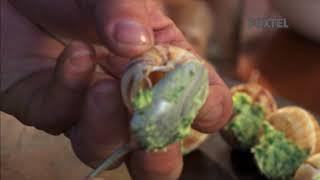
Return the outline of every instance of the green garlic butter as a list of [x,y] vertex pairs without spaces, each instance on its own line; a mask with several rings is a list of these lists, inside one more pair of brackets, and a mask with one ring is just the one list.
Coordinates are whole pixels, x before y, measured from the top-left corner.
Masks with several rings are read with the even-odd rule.
[[151,104],[152,100],[152,91],[148,89],[144,89],[146,90],[140,90],[137,94],[133,99],[132,104],[133,108],[138,111],[143,109],[149,105]]
[[191,125],[199,110],[206,100],[208,93],[208,74],[204,66],[196,61],[190,61],[186,63],[178,65],[175,70],[169,72],[158,82],[157,82],[153,88],[139,91],[132,101],[134,112],[131,124],[132,133],[141,147],[146,150],[156,150],[165,148],[168,145],[176,142],[187,136],[191,131]]
[[224,129],[228,131],[232,131],[233,134],[237,139],[240,144],[241,148],[248,149],[252,147],[255,143],[257,139],[261,125],[264,120],[264,112],[263,108],[259,105],[253,102],[252,98],[245,93],[237,92],[232,97],[234,109],[234,113],[233,117],[231,121]]
[[264,122],[262,126],[263,128],[263,134],[259,141],[259,142],[256,146],[252,148],[252,152],[259,169],[267,178],[274,179],[279,179],[284,180],[291,179],[295,172],[298,168],[305,160],[308,156],[308,152],[299,148],[296,144],[286,138],[284,133],[276,130],[268,122]]

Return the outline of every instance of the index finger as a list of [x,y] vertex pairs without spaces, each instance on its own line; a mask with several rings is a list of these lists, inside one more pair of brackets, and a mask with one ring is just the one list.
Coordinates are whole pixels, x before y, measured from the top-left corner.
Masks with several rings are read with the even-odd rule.
[[209,63],[206,64],[208,70],[209,76],[209,94],[207,99],[204,105],[201,109],[194,122],[192,126],[195,129],[205,133],[211,133],[215,132],[223,127],[229,120],[232,113],[232,101],[231,94],[228,87]]
[[[224,126],[227,122],[231,115],[232,109],[232,104],[231,95],[227,86],[220,77],[210,63],[205,63],[209,74],[209,95],[204,105],[200,111],[196,119],[193,124],[193,128],[202,132],[207,133],[211,133],[216,131]],[[192,52],[192,53],[197,54],[194,48],[188,43],[186,39],[178,28],[174,23],[174,22],[158,10],[158,13],[155,13],[154,18],[158,21],[152,21],[155,29],[155,39],[156,43],[168,43],[185,49]]]

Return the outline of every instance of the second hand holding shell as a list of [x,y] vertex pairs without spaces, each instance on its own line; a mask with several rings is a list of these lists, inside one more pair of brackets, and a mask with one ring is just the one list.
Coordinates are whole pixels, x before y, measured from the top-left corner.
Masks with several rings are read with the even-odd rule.
[[124,103],[132,114],[132,118],[130,122],[131,138],[129,143],[121,147],[115,151],[95,170],[88,177],[96,177],[101,172],[110,167],[114,162],[134,149],[142,149],[148,151],[153,151],[162,150],[167,146],[183,139],[191,132],[191,125],[207,98],[209,85],[208,74],[203,61],[193,54],[183,49],[168,45],[157,45],[141,56],[132,61],[122,78],[121,83],[121,92]]

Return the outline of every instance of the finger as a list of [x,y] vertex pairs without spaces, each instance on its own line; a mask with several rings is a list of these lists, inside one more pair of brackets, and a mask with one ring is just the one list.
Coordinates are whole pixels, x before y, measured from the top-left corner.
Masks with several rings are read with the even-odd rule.
[[[207,63],[206,66],[208,70],[209,74],[210,88],[208,97],[192,127],[202,132],[209,133],[214,132],[219,129],[226,124],[230,116],[231,116],[232,106],[231,96],[228,88],[210,64]],[[196,54],[198,54],[187,41],[181,32],[173,22],[166,16],[160,11],[156,11],[151,18],[152,22],[152,26],[155,30],[155,39],[156,43],[165,43],[177,46],[188,50]]]
[[55,70],[54,78],[53,78],[51,88],[49,93],[52,93],[56,91],[58,92],[64,88],[68,89],[71,91],[83,93],[86,91],[92,79],[95,66],[95,52],[93,48],[87,44],[79,41],[74,41],[69,45],[59,57]]
[[99,65],[100,65],[104,72],[110,75],[116,79],[120,79],[123,74],[125,71],[127,66],[130,61],[128,58],[123,58],[118,56],[112,55],[111,54],[106,58],[102,59],[99,61]]
[[229,89],[210,64],[205,64],[208,70],[209,76],[209,92],[208,97],[204,105],[201,109],[197,117],[192,126],[194,128],[202,132],[207,133],[211,133],[215,132],[221,128],[227,123],[230,118],[232,111],[232,102],[231,95]]
[[84,99],[85,92],[90,84],[94,69],[94,52],[91,47],[81,42],[74,42],[69,46],[68,46],[58,59],[53,78],[49,86],[44,89],[44,93],[34,99],[34,103],[29,110],[26,116],[30,119],[34,119],[35,123],[35,127],[46,131],[52,134],[59,134],[69,129],[78,118],[78,112]]
[[[105,79],[97,82],[90,88],[87,95],[82,117],[69,132],[69,137],[71,140],[74,151],[81,161],[93,168],[96,167],[117,148],[128,142],[129,134],[129,127],[126,109],[122,103],[119,87],[119,82],[110,78]],[[116,163],[113,168],[117,167],[120,163]]]
[[168,146],[166,151],[153,152],[137,151],[133,152],[127,161],[127,165],[131,176],[134,180],[177,180],[180,175],[182,170],[183,162],[179,144],[174,144],[169,146]]
[[18,117],[22,122],[52,134],[60,134],[72,125],[76,119],[77,112],[79,108],[80,103],[83,99],[84,93],[88,86],[94,70],[94,64],[93,59],[94,53],[90,47],[80,42],[74,42],[67,47],[58,58],[54,72],[51,70],[46,70],[39,72],[33,74],[18,83],[8,91],[11,97],[7,97],[12,101],[14,101],[13,106]]
[[[207,69],[209,70],[210,82],[210,87],[209,96],[204,106],[201,110],[198,117],[193,125],[194,128],[204,132],[210,133],[215,131],[221,127],[226,124],[231,114],[232,109],[232,105],[231,98],[228,88],[223,81],[211,66],[207,63]],[[156,43],[163,44],[169,44],[177,46],[188,50],[196,54],[198,54],[187,41],[181,32],[173,22],[159,10],[155,10],[150,18],[152,26],[154,30]],[[113,70],[113,72],[117,72],[118,78],[123,71],[128,60],[122,60],[113,57],[114,61],[110,60],[104,64],[105,69]]]
[[[177,27],[172,20],[165,15],[164,14],[159,3],[152,1],[152,3],[148,3],[148,7],[153,11],[150,14],[150,26],[154,30],[155,40],[157,44],[169,44],[177,46],[186,49],[195,53],[195,51],[189,43],[187,42],[182,33]],[[99,63],[105,71],[118,79],[120,78],[126,67],[126,66],[130,60],[128,58],[124,58],[113,55],[109,56],[108,61],[104,60],[99,61]]]
[[161,8],[158,8],[159,5],[156,3],[150,3],[150,9],[153,9],[150,19],[151,25],[153,29],[155,38],[155,43],[158,44],[169,44],[183,48],[190,51],[195,52],[194,48],[190,45],[186,39],[183,34],[171,19],[167,16],[166,16]]
[[[232,105],[231,96],[228,88],[223,81],[216,72],[212,66],[208,63],[205,64],[209,73],[209,82],[210,84],[209,95],[205,104],[199,113],[198,117],[195,121],[193,125],[194,128],[202,132],[211,133],[216,131],[225,125],[228,121],[230,117],[232,110]],[[102,63],[103,69],[108,72],[115,75],[119,79],[121,78],[121,74],[124,72],[126,65],[130,60],[118,57],[114,57],[110,58]],[[185,40],[181,40],[181,42],[177,41],[177,43],[184,47],[189,46],[184,44]]]
[[82,6],[82,8],[86,4],[94,4],[92,6],[97,25],[97,31],[103,43],[114,53],[120,56],[127,57],[132,57],[140,54],[150,48],[153,44],[153,35],[152,30],[149,24],[149,19],[146,0],[133,1],[131,0],[104,0],[94,1],[90,3],[86,0],[78,0]]

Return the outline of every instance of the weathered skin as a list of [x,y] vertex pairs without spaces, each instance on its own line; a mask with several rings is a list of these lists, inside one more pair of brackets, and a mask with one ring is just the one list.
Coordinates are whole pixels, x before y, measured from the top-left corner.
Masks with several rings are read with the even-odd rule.
[[[131,65],[122,80],[122,90],[124,101],[133,114],[131,122],[131,129],[133,137],[140,147],[146,150],[156,150],[165,148],[166,146],[182,139],[191,132],[191,125],[199,110],[206,100],[208,93],[208,73],[203,64],[197,57],[182,49],[170,46],[157,46],[139,59]],[[153,83],[154,79],[151,78],[151,73],[160,71],[164,73],[158,81]]]

